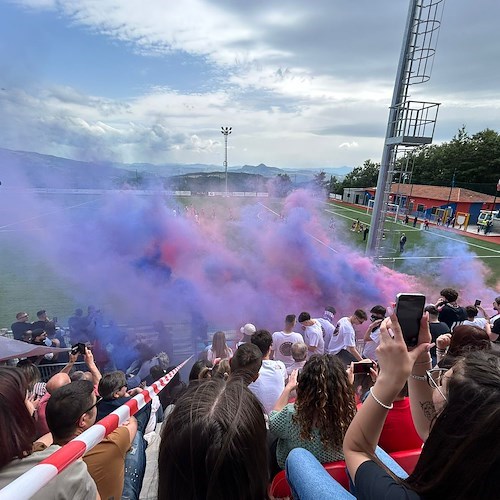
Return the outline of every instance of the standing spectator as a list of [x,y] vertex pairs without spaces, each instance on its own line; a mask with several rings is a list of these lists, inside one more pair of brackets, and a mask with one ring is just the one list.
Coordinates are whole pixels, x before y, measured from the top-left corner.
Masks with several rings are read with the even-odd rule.
[[376,305],[370,310],[371,316],[370,315],[371,323],[365,333],[364,338],[364,343],[363,356],[375,361],[377,360],[376,349],[380,342],[379,336],[380,334],[380,325],[386,314],[386,308],[381,305]]
[[334,318],[336,313],[336,309],[332,306],[326,306],[322,318],[315,318],[320,324],[322,328],[323,333],[325,353],[328,351],[328,346],[332,338],[334,332],[335,326]]
[[243,335],[239,342],[236,344],[236,348],[238,348],[242,345],[246,343],[250,343],[251,339],[251,336],[256,332],[256,328],[253,324],[249,323],[246,324],[240,328],[240,333]]
[[80,342],[84,343],[88,341],[88,338],[86,332],[86,321],[83,317],[83,309],[77,308],[74,313],[68,320],[68,324],[72,345]]
[[424,230],[428,230],[429,228],[429,221],[430,220],[426,219],[424,221]]
[[[429,327],[433,343],[436,343],[437,338],[441,335],[445,334],[450,333],[450,329],[448,325],[438,319],[439,312],[435,305],[430,304],[425,307],[424,311],[428,312],[429,318]],[[430,351],[433,366],[437,363],[436,350],[436,345],[434,345]]]
[[477,306],[470,305],[465,307],[465,310],[468,318],[461,323],[464,325],[476,326],[485,330],[489,337],[491,335],[491,327],[489,323],[485,318],[481,318],[477,317],[479,312]]
[[28,313],[24,312],[20,312],[16,314],[16,322],[11,325],[11,329],[14,337],[14,339],[22,341],[28,342],[31,336],[31,332],[33,328],[32,323],[28,322],[29,317]]
[[36,313],[37,315],[37,321],[32,324],[33,329],[43,329],[46,331],[47,335],[50,339],[54,339],[56,332],[56,326],[54,321],[49,319],[47,315],[45,310],[41,310]]
[[415,229],[416,226],[418,221],[418,217],[416,215],[413,220],[413,224],[412,224]]
[[293,344],[297,342],[303,342],[303,338],[301,334],[293,331],[296,324],[296,317],[294,314],[290,314],[285,317],[285,326],[282,331],[274,332],[272,335],[272,350],[275,360],[283,362],[287,367],[294,363],[291,350]]
[[404,250],[405,245],[407,241],[407,237],[406,236],[403,232],[400,238],[399,245],[400,243],[400,252],[401,254]]
[[366,241],[367,237],[369,233],[369,226],[368,223],[365,227],[364,231],[363,232],[363,241]]
[[367,315],[365,311],[361,309],[357,309],[350,317],[343,317],[338,321],[331,341],[329,347],[329,352],[338,356],[347,367],[351,362],[363,360],[356,348],[356,342],[355,331],[353,325],[362,325],[367,319]]
[[446,288],[440,291],[440,297],[436,303],[439,313],[438,320],[447,324],[451,331],[457,326],[467,319],[466,311],[463,307],[458,306],[457,302],[459,294],[454,288]]
[[251,391],[255,394],[262,404],[267,414],[273,409],[276,402],[283,391],[287,377],[287,372],[284,363],[278,360],[271,360],[270,355],[272,343],[272,335],[266,330],[258,330],[252,336],[251,342],[259,348],[262,354],[262,363],[257,380],[248,386]]
[[[491,338],[493,342],[498,342],[500,337],[500,296],[494,300],[493,304],[493,308],[496,314],[495,314],[489,318],[491,329]],[[483,310],[482,309],[484,315],[484,308]]]
[[408,214],[406,214],[404,220],[404,224],[407,225],[408,225],[409,221],[409,217]]
[[213,363],[215,359],[219,358],[220,359],[231,358],[233,354],[233,350],[227,346],[225,334],[223,331],[217,331],[213,336],[212,340],[212,344],[207,352],[207,360]]
[[301,312],[298,318],[298,322],[302,325],[304,342],[308,347],[308,358],[314,354],[324,354],[324,346],[323,331],[320,324],[317,320],[311,318],[310,314],[307,312]]

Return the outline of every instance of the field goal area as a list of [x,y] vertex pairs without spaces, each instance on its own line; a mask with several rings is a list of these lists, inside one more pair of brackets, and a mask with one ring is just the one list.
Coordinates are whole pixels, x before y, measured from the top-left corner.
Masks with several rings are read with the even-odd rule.
[[[399,214],[400,206],[396,204],[390,203],[387,205],[387,209],[386,218],[390,218],[394,217],[394,222],[397,222]],[[374,199],[370,199],[367,206],[366,213],[372,213],[373,209],[374,202],[375,200]]]

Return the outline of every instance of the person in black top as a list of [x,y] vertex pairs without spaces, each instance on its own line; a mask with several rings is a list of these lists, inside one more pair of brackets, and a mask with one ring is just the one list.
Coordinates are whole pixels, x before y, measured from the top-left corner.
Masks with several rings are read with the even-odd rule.
[[451,331],[463,321],[467,320],[467,315],[463,307],[458,306],[457,302],[458,296],[458,292],[452,288],[446,288],[440,291],[440,297],[436,303],[439,313],[438,320],[447,324]]
[[[498,499],[499,484],[496,472],[500,462],[500,449],[496,444],[499,438],[500,418],[500,353],[492,350],[473,351],[458,359],[451,369],[439,368],[432,370],[429,350],[431,339],[427,318],[421,319],[418,346],[408,352],[396,315],[392,314],[382,322],[378,352],[380,374],[368,397],[352,421],[344,440],[344,454],[349,473],[354,480],[357,499],[403,498],[444,499]],[[411,475],[403,481],[393,477],[373,459],[375,450],[386,415],[399,391],[408,379],[412,415],[416,429],[424,443],[420,457]]]
[[16,322],[11,325],[11,329],[14,337],[14,339],[22,341],[29,342],[31,336],[31,332],[33,328],[32,323],[28,322],[29,317],[28,313],[24,312],[20,312],[16,314]]
[[[448,325],[438,319],[439,312],[435,305],[430,304],[425,307],[424,311],[428,312],[429,318],[429,326],[433,344],[436,343],[437,338],[441,335],[448,333],[450,333],[450,329]],[[433,361],[433,366],[437,363],[436,352],[436,346],[433,346],[430,351],[431,356]]]

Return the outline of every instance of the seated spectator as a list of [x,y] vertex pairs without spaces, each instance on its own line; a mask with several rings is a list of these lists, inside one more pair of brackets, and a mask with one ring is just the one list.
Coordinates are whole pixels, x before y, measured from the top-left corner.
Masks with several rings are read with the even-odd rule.
[[[53,437],[55,444],[64,445],[92,426],[96,422],[98,400],[91,382],[85,380],[81,380],[66,385],[54,391],[47,405],[46,415],[48,425]],[[125,457],[136,434],[137,424],[135,418],[131,417],[127,424],[117,428],[98,444],[84,455],[83,459],[87,465],[90,474],[96,483],[98,491],[102,499],[121,498],[124,489]]]
[[[137,422],[137,431],[131,446],[131,451],[127,453],[126,460],[126,473],[124,483],[124,491],[123,496],[127,496],[134,497],[138,495],[142,487],[142,483],[146,464],[146,455],[145,457],[146,443],[144,438],[150,419],[152,411],[152,403],[150,402],[138,411],[135,415]],[[102,399],[97,406],[97,420],[102,419],[113,411],[117,409],[134,396],[143,390],[140,388],[134,388],[128,392],[125,375],[122,371],[116,371],[105,374],[99,383],[98,388],[99,393]]]
[[213,336],[211,345],[207,351],[207,360],[213,363],[215,359],[231,358],[233,354],[233,350],[227,346],[225,335],[223,331],[217,331]]
[[258,330],[252,335],[251,342],[259,348],[262,354],[262,363],[257,380],[252,383],[247,387],[255,394],[262,404],[267,415],[273,409],[276,402],[284,389],[287,376],[286,368],[283,362],[270,359],[272,343],[272,336],[268,330]]
[[297,342],[303,342],[303,337],[300,333],[293,331],[296,324],[296,317],[294,314],[286,315],[285,322],[285,326],[283,330],[272,333],[272,349],[273,359],[283,362],[287,367],[294,363],[291,351],[292,345]]
[[297,342],[292,345],[291,351],[294,362],[287,368],[287,375],[290,376],[293,371],[297,370],[298,375],[307,361],[307,354],[308,350],[306,344],[302,342]]
[[458,358],[469,352],[477,350],[490,350],[492,347],[491,342],[486,332],[482,329],[475,326],[463,325],[459,325],[454,329],[453,334],[446,334],[439,336],[436,342],[437,346],[436,350],[437,354],[438,365],[442,367],[451,367]]
[[[356,408],[352,384],[341,361],[334,354],[312,356],[305,364],[297,380],[296,372],[292,373],[286,386],[269,417],[269,429],[278,439],[276,454],[278,466],[284,468],[286,458],[291,449],[299,447],[305,448],[315,455],[321,463],[339,460],[343,460],[342,443],[345,432],[356,412]],[[296,388],[297,398],[294,404],[288,404],[290,392]]]
[[251,339],[251,336],[256,332],[256,328],[253,324],[249,323],[248,323],[241,327],[239,332],[243,335],[239,342],[236,343],[236,349],[238,348],[242,345],[246,343],[250,343]]
[[29,317],[28,313],[24,312],[20,312],[16,314],[16,322],[11,325],[11,329],[14,337],[14,339],[22,341],[29,342],[31,336],[31,332],[33,328],[32,323],[28,322]]
[[[166,386],[161,391],[159,394],[159,399],[164,410],[170,405],[175,404],[177,400],[183,393],[186,389],[186,384],[181,381],[179,370]],[[150,369],[150,373],[153,381],[157,381],[175,368],[175,366],[168,367],[166,371],[159,366],[155,366]]]
[[[31,333],[30,342],[31,344],[49,347],[58,347],[59,343],[52,340],[48,339],[46,331],[42,329],[33,329]],[[33,362],[40,364],[54,363],[57,359],[57,353],[48,353],[43,356],[33,356],[27,359]]]
[[169,419],[165,421],[162,433],[158,462],[159,485],[157,498],[161,500],[182,499],[254,500],[267,498],[268,472],[267,465],[266,428],[262,409],[256,397],[237,379],[230,378],[227,382],[220,379],[212,379],[199,384],[190,385],[185,393],[178,401]]
[[312,319],[308,312],[301,312],[298,318],[298,322],[302,325],[304,343],[308,346],[308,358],[314,354],[323,354],[325,346],[324,347],[323,331],[320,323],[316,319]]
[[[378,353],[382,376],[378,378],[367,399],[351,423],[344,439],[344,450],[350,477],[354,479],[357,497],[367,499],[392,498],[421,498],[492,499],[498,497],[498,482],[492,475],[495,465],[500,464],[500,450],[490,444],[498,442],[498,431],[500,424],[500,354],[490,350],[469,352],[458,360],[452,369],[434,369],[431,373],[431,359],[428,352],[431,339],[427,321],[422,318],[417,347],[408,352],[397,318],[394,313],[382,323]],[[385,419],[394,399],[408,379],[412,415],[416,430],[425,443],[415,468],[410,476],[403,481],[398,480],[373,460],[375,449]]]
[[70,383],[71,379],[67,373],[61,371],[50,378],[46,385],[46,392],[40,400],[36,410],[36,438],[39,438],[50,432],[48,426],[46,419],[46,407],[51,396],[54,391],[59,388]]
[[29,395],[31,397],[35,400],[40,400],[46,392],[46,386],[45,382],[40,382],[41,378],[41,374],[39,368],[28,359],[23,359],[25,360],[21,360],[17,363],[17,367],[21,370],[27,382]]
[[[0,367],[0,443],[0,489],[6,486],[60,448],[56,445],[47,446],[40,442],[32,443],[35,439],[34,407],[26,397],[27,391],[27,384],[21,371],[16,368]],[[83,460],[79,459],[70,465],[36,493],[36,498],[45,500],[60,499],[79,499],[84,500],[98,497],[96,486],[88,471]]]
[[262,364],[262,354],[259,348],[255,345],[251,343],[243,343],[236,351],[230,361],[231,373],[231,378],[239,378],[243,380],[246,385],[256,381],[259,376],[259,371]]
[[199,379],[199,375],[201,371],[205,368],[212,368],[212,363],[207,361],[206,359],[201,359],[203,360],[199,360],[195,361],[190,371],[189,378],[188,376],[189,384],[191,384],[191,382],[196,381]]
[[153,349],[146,344],[140,343],[135,346],[135,349],[138,353],[138,359],[133,362],[126,371],[127,381],[127,386],[131,389],[137,387],[150,376],[150,368],[159,364],[158,356],[154,353]]
[[479,312],[477,307],[472,305],[464,307],[467,315],[467,319],[461,323],[463,324],[461,325],[476,326],[485,330],[489,337],[491,338],[491,327],[488,321],[484,318],[477,317]]

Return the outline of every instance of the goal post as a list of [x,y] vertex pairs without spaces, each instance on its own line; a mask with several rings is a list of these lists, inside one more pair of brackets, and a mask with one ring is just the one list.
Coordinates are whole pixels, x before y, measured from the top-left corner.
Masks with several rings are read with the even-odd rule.
[[[394,216],[394,222],[398,221],[400,206],[397,204],[392,203],[388,203],[387,206],[387,210],[386,217],[390,217]],[[371,213],[373,210],[374,203],[375,199],[369,199],[368,202],[366,214]]]

